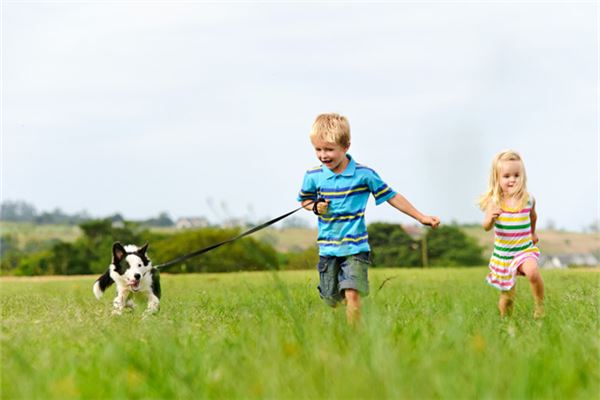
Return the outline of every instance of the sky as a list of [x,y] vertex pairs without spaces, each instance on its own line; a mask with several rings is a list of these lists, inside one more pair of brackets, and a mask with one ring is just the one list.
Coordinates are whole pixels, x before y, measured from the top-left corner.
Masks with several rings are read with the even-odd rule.
[[[375,169],[382,179],[425,214],[440,216],[442,223],[479,223],[483,216],[475,203],[486,189],[493,155],[505,149],[515,149],[524,157],[529,190],[537,200],[538,226],[580,230],[599,220],[599,6],[595,1],[563,2],[526,1],[323,2],[67,1],[4,1],[1,7],[2,147],[1,200],[30,202],[41,212],[58,208],[69,213],[85,211],[96,217],[120,212],[128,219],[146,219],[166,211],[171,217],[204,216],[215,224],[229,217],[255,221],[275,217],[298,206],[296,199],[305,170],[319,164],[307,135],[317,114],[334,111],[348,117],[353,141],[349,153],[360,163]],[[387,204],[376,206],[371,198],[366,215],[367,222],[384,221],[407,224],[416,222]],[[315,216],[303,210],[300,218],[314,225]]]

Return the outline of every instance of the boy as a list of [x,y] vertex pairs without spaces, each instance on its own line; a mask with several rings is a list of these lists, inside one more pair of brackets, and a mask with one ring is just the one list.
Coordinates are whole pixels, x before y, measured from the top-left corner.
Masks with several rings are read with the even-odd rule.
[[325,303],[334,307],[341,301],[346,300],[346,313],[349,324],[357,322],[360,316],[360,296],[369,294],[368,269],[370,262],[370,250],[364,214],[370,192],[374,195],[377,206],[386,201],[397,209],[424,224],[436,228],[440,222],[437,217],[424,215],[414,207],[400,194],[393,191],[372,169],[357,163],[347,152],[350,146],[350,127],[347,119],[339,114],[331,113],[319,115],[313,124],[310,137],[317,156],[322,165],[311,169],[306,172],[298,199],[305,208],[314,212],[318,217],[318,240],[320,260],[317,267],[320,275],[319,292]]

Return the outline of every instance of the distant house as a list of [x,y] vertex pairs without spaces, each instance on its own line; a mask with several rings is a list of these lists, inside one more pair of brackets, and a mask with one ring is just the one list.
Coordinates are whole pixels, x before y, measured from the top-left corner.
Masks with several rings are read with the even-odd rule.
[[209,226],[208,220],[204,217],[183,217],[178,219],[175,223],[176,229],[184,229],[201,228]]
[[233,228],[244,227],[248,225],[246,221],[244,219],[240,218],[230,218],[226,220],[224,220],[220,225],[224,228]]
[[120,229],[125,227],[125,225],[124,221],[113,221],[111,224],[112,228],[115,228]]
[[595,255],[587,253],[572,253],[574,254],[543,255],[540,257],[539,264],[541,268],[567,268],[571,266],[599,266],[600,263],[598,259]]
[[421,226],[414,224],[402,224],[402,229],[410,236],[414,239],[420,239],[425,232],[425,231]]

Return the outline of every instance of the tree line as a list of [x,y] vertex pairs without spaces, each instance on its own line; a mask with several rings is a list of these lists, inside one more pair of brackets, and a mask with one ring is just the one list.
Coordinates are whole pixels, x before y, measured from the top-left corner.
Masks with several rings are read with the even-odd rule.
[[[150,244],[148,252],[155,265],[167,262],[180,256],[236,236],[241,232],[238,228],[226,228],[211,227],[167,233],[152,231],[140,223],[128,221],[116,224],[110,219],[97,219],[79,223],[82,235],[73,242],[54,240],[28,249],[20,247],[15,235],[5,234],[0,237],[1,260],[0,272],[5,275],[55,275],[98,274],[103,272],[111,262],[111,250],[113,242],[118,241],[124,244]],[[429,230],[421,237],[410,236],[399,224],[375,223],[368,226],[374,267],[483,266],[482,248],[456,226],[443,226],[435,230]],[[251,237],[247,237],[168,268],[166,272],[175,273],[198,272],[223,272],[284,269],[309,269],[314,267],[319,259],[316,246],[297,252],[279,253],[272,245]]]
[[[23,222],[43,225],[47,224],[66,225],[77,225],[95,219],[86,211],[82,211],[72,214],[65,213],[60,208],[56,208],[52,211],[38,211],[35,206],[30,203],[23,201],[13,201],[7,200],[0,203],[0,221]],[[150,227],[166,227],[173,226],[174,222],[167,212],[160,212],[158,216],[139,221],[140,224]],[[120,213],[116,213],[105,218],[115,222],[122,222],[126,220]]]

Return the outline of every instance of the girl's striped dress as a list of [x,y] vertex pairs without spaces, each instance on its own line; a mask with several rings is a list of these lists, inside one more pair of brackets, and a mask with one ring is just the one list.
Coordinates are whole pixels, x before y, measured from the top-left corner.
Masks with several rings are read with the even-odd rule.
[[502,212],[495,222],[494,229],[495,234],[494,249],[489,264],[490,271],[486,278],[487,282],[500,290],[507,291],[513,288],[516,282],[517,270],[520,265],[528,258],[538,259],[540,255],[540,251],[534,244],[532,240],[530,215],[532,204],[532,200],[530,196],[524,209],[518,210],[502,208]]

